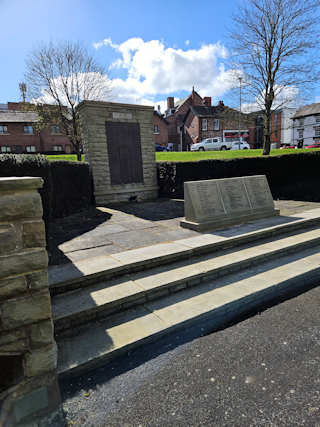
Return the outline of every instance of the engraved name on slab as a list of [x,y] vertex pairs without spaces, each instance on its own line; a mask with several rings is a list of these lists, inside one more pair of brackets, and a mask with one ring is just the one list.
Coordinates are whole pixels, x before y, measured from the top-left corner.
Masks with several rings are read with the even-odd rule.
[[256,176],[248,177],[244,178],[244,181],[251,203],[253,209],[258,209],[267,208],[274,209],[274,204],[272,196],[266,177],[263,175],[260,176]]
[[219,183],[220,188],[224,206],[228,214],[232,214],[234,211],[245,210],[250,210],[251,206],[245,189],[244,182],[242,178],[236,178],[232,179],[221,180]]
[[[203,219],[210,218],[215,216],[224,214],[225,213],[218,188],[217,182],[211,181],[204,181],[192,182],[192,185],[188,185],[185,190],[186,202],[186,218],[189,218],[190,220]],[[191,202],[192,208],[188,210],[188,206]]]

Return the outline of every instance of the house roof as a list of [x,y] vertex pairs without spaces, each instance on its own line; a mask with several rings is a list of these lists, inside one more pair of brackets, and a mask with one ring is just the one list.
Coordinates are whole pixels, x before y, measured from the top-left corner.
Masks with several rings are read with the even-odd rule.
[[[174,107],[175,109],[179,109],[188,99],[192,97],[192,93],[191,94],[184,98],[179,100],[174,103]],[[197,95],[198,97],[202,99],[202,97],[195,91],[192,92]]]
[[314,104],[307,105],[302,107],[297,110],[296,114],[292,117],[293,119],[297,118],[302,117],[313,115],[320,114],[320,103],[312,103]]
[[3,123],[23,123],[27,122],[27,123],[39,121],[39,117],[37,113],[35,112],[28,111],[28,112],[23,111],[7,110],[5,111],[0,111],[0,122]]
[[196,116],[201,117],[215,116],[223,111],[223,110],[221,107],[217,106],[190,106],[191,111],[196,115]]
[[161,114],[159,114],[155,109],[153,113],[167,124],[168,124],[167,120],[163,117],[165,116]]

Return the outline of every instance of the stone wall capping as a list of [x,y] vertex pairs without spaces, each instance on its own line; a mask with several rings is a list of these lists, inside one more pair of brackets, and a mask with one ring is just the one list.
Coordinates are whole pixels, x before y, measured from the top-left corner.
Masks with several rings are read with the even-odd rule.
[[[39,190],[43,185],[43,180],[38,177],[10,177],[0,178],[0,343],[1,368],[5,373],[5,383],[1,386],[0,401],[0,427],[52,425],[46,421],[59,410],[61,402],[56,372],[57,352],[53,331],[51,301],[48,286],[48,255],[46,249],[45,227],[42,218],[43,210]],[[64,425],[63,417],[61,416],[59,425]]]
[[115,109],[118,108],[122,108],[124,107],[128,109],[141,110],[154,110],[154,107],[152,106],[141,105],[133,104],[118,103],[99,101],[89,101],[85,100],[87,101],[83,101],[77,106],[78,110],[81,110],[84,106],[93,107],[97,107],[101,108],[106,107],[106,108],[111,107]]
[[38,177],[30,177],[27,176],[23,177],[0,177],[0,191],[9,191],[18,190],[20,191],[37,189],[42,188],[44,182],[42,178]]

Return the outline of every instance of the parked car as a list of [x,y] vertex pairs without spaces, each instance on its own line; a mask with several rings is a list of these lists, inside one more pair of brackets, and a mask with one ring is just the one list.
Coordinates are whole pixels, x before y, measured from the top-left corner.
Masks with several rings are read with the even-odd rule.
[[239,150],[250,149],[250,145],[247,142],[243,141],[232,141],[230,150]]
[[320,148],[320,143],[313,143],[315,144],[308,145],[303,148],[306,148],[308,149],[313,148]]
[[299,148],[295,145],[291,144],[281,144],[280,149],[296,149]]
[[159,144],[155,144],[155,151],[159,152],[166,151],[170,151],[167,149],[168,148]]
[[231,143],[223,140],[220,136],[215,138],[207,138],[203,140],[198,143],[195,143],[191,145],[191,151],[202,151],[223,150],[227,150],[231,148]]

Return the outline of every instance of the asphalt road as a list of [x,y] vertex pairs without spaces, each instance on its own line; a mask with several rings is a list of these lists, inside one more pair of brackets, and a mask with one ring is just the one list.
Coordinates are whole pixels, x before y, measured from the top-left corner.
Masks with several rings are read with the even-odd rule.
[[270,426],[320,426],[320,286],[228,328],[201,337],[197,328],[173,335],[139,349],[118,361],[82,377],[61,383],[64,409],[68,423],[75,426]]

